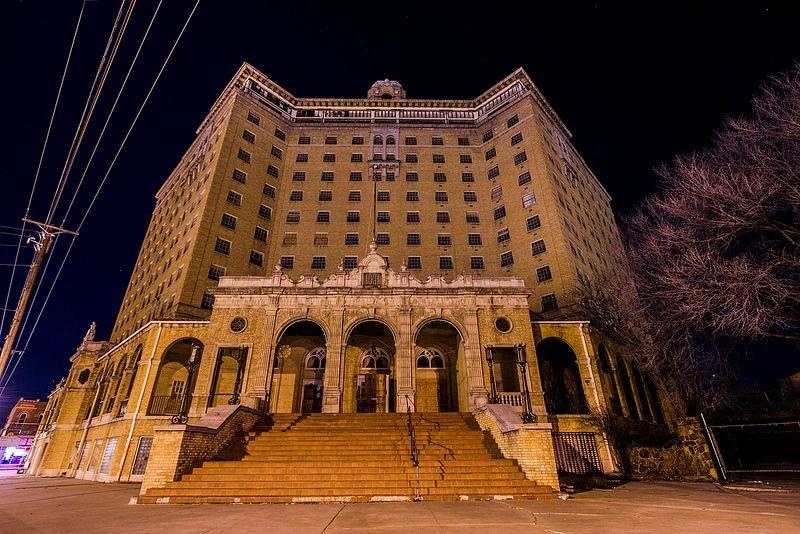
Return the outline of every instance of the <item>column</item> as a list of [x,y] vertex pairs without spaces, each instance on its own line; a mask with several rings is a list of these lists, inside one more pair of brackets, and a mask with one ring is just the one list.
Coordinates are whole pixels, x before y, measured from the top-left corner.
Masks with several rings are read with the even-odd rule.
[[266,308],[265,313],[264,328],[261,342],[256,339],[250,349],[248,373],[246,379],[247,389],[242,395],[242,403],[252,408],[267,411],[266,400],[271,384],[269,384],[274,354],[273,336],[277,315],[277,308]]
[[412,411],[416,411],[416,403],[412,372],[412,348],[414,344],[412,325],[411,308],[403,307],[398,311],[396,350],[394,370],[396,396],[395,411],[404,412],[407,408],[407,397]]
[[472,412],[484,406],[488,403],[488,396],[483,369],[483,354],[479,339],[478,314],[477,309],[473,309],[466,312],[464,318],[464,323],[465,333],[468,337],[464,339],[465,349],[466,366],[468,375],[469,401],[469,407]]
[[323,413],[339,413],[341,409],[341,401],[342,397],[344,360],[343,356],[344,346],[342,335],[344,319],[344,308],[331,309],[329,324],[330,333],[326,343],[326,367],[323,382],[323,404],[322,409]]

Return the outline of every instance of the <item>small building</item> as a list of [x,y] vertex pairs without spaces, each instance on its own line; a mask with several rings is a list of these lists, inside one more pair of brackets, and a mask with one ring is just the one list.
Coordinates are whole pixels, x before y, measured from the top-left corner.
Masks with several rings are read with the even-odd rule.
[[10,412],[0,435],[0,469],[18,467],[24,464],[29,453],[40,422],[47,403],[37,399],[26,399],[21,396]]

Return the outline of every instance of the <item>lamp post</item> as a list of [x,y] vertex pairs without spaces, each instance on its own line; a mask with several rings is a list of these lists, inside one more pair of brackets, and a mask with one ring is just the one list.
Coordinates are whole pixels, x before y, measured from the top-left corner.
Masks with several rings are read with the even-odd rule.
[[179,413],[173,416],[172,419],[172,424],[186,424],[188,421],[188,412],[190,407],[194,373],[198,365],[198,355],[200,348],[198,345],[192,345],[187,367],[188,374],[186,384],[186,390],[181,403],[181,407]]
[[493,348],[490,344],[485,347],[485,356],[487,363],[489,371],[490,379],[490,392],[488,402],[494,404],[499,403],[499,400],[497,392],[494,372],[493,365]]
[[533,423],[537,422],[537,417],[533,412],[528,384],[527,363],[526,353],[524,344],[519,344],[515,346],[516,356],[516,361],[521,370],[523,383],[524,404],[523,408],[522,419],[524,423]]

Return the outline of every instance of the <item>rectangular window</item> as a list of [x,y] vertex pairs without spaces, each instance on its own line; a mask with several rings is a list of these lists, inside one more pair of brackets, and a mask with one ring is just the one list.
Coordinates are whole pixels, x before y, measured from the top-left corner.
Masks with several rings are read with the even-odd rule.
[[382,181],[382,172],[378,171],[375,171],[373,174],[373,181],[378,182],[378,181]]
[[450,270],[454,269],[453,258],[450,256],[439,256],[439,270]]
[[361,200],[361,191],[359,190],[350,190],[348,196],[348,201],[353,202],[360,202]]
[[270,164],[267,169],[267,174],[275,178],[278,178],[279,174],[279,172],[278,168]]
[[387,172],[386,175],[386,181],[389,182],[394,182],[395,180],[395,173],[393,172]]
[[531,243],[531,252],[533,256],[535,256],[546,252],[546,248],[544,240],[538,240]]
[[240,183],[245,184],[246,182],[246,173],[243,171],[238,169],[234,169],[232,177],[232,179]]
[[278,139],[282,141],[286,141],[286,133],[281,130],[277,128],[276,128],[274,132],[274,136]]
[[510,233],[508,228],[502,228],[497,231],[497,242],[500,244],[504,243],[510,240]]
[[513,146],[523,141],[523,134],[520,132],[512,136],[511,141],[511,145]]
[[226,200],[229,203],[236,206],[241,206],[243,196],[239,193],[231,190],[228,193]]
[[416,233],[408,233],[407,236],[407,245],[420,245],[421,243],[421,238],[420,234]]
[[332,171],[323,171],[321,175],[321,181],[326,182],[330,182],[334,181],[334,172]]
[[380,202],[389,202],[390,200],[390,192],[388,191],[378,191],[377,194],[377,201]]
[[452,236],[449,234],[438,234],[437,237],[437,245],[440,246],[452,246]]
[[351,156],[351,162],[356,163],[364,162],[363,161],[363,153],[352,153]]
[[470,268],[474,270],[480,270],[485,269],[484,258],[482,257],[476,257],[472,256],[474,257],[470,257]]
[[294,265],[294,257],[292,256],[281,256],[280,261],[280,266],[282,269],[289,270],[293,269]]
[[208,277],[209,279],[219,281],[220,277],[224,276],[226,271],[225,267],[220,265],[212,264],[209,270]]
[[531,182],[532,180],[529,170],[518,176],[518,185],[522,186],[527,184]]
[[490,194],[492,200],[496,200],[501,198],[503,193],[502,187],[501,185],[497,185],[493,187],[492,188]]
[[258,266],[263,267],[264,255],[262,252],[251,250],[249,259],[249,263]]
[[288,223],[299,223],[300,221],[300,211],[289,211],[287,212],[286,221]]
[[298,144],[303,145],[309,145],[311,142],[311,138],[308,136],[300,136],[298,140]]
[[292,180],[295,182],[304,182],[306,179],[306,173],[303,171],[294,171]]
[[422,268],[421,260],[421,256],[408,256],[406,263],[408,269],[418,270]]
[[254,143],[256,138],[254,133],[249,131],[245,129],[243,132],[242,137],[244,140],[250,143]]
[[549,266],[543,266],[536,269],[537,281],[541,283],[552,279],[552,274]]
[[493,215],[495,221],[502,219],[506,216],[506,211],[504,206],[499,206],[493,210]]
[[408,212],[407,213],[407,223],[419,223],[420,221],[420,213],[417,211],[410,211]]
[[386,211],[378,211],[377,214],[376,219],[378,223],[386,223],[390,222],[390,212]]
[[320,190],[318,200],[321,201],[332,201],[332,191],[330,190]]
[[267,220],[270,220],[272,216],[272,210],[271,208],[267,206],[262,204],[259,208],[259,216]]
[[231,248],[231,242],[227,240],[217,237],[216,239],[214,251],[220,253],[220,254],[229,255]]
[[309,161],[309,157],[308,153],[298,153],[296,157],[296,162],[301,163],[306,163]]
[[313,256],[310,268],[315,270],[324,269],[326,268],[326,256]]
[[406,194],[406,201],[409,202],[415,202],[419,201],[419,192],[417,191],[407,191]]
[[362,173],[359,171],[352,171],[354,172],[350,172],[349,179],[352,182],[358,182],[362,181]]
[[348,211],[347,214],[346,218],[346,222],[351,223],[356,223],[360,222],[360,212],[358,211]]
[[231,230],[236,230],[237,221],[236,217],[232,215],[227,213],[223,213],[220,225]]
[[477,195],[475,191],[464,191],[463,196],[465,202],[477,202]]
[[406,172],[405,176],[405,180],[408,182],[418,182],[419,180],[418,173],[416,172]]
[[518,153],[514,157],[514,161],[515,165],[518,165],[526,161],[527,161],[527,155],[525,151]]
[[283,151],[279,148],[278,147],[273,145],[271,149],[271,155],[277,158],[278,159],[282,159]]
[[439,146],[443,145],[443,138],[441,137],[433,136],[431,141],[432,145]]
[[406,154],[405,158],[405,162],[408,163],[416,163],[418,162],[418,158],[417,154]]
[[511,251],[505,251],[507,252],[503,252],[500,256],[500,261],[501,267],[506,267],[511,265],[514,263],[513,254]]
[[532,206],[536,203],[536,199],[534,193],[532,192],[527,192],[529,193],[525,193],[522,197],[522,202],[523,208],[528,208]]
[[290,194],[289,200],[292,201],[302,201],[303,199],[303,191],[297,190],[292,190]]
[[251,112],[248,112],[247,119],[250,122],[256,125],[260,125],[260,117]]
[[531,231],[537,229],[541,227],[541,223],[539,215],[534,215],[526,219],[526,225],[527,231]]
[[405,145],[417,145],[417,138],[412,136],[409,136],[405,137]]
[[480,234],[474,233],[468,233],[468,245],[473,246],[482,246],[482,238]]
[[487,161],[495,157],[496,155],[496,149],[494,148],[492,148],[485,152],[485,158]]
[[467,137],[458,137],[458,138],[457,142],[459,146],[469,146],[470,144],[469,138]]
[[254,232],[254,239],[258,241],[265,242],[267,241],[268,235],[268,231],[262,227],[256,226]]
[[316,232],[314,239],[314,246],[327,246],[329,241],[329,234],[326,232]]
[[460,156],[459,155],[460,163],[464,164],[468,164],[473,162],[472,161],[471,155],[467,154],[462,154]]
[[469,224],[478,224],[479,222],[479,217],[478,212],[471,211],[467,211],[469,212],[466,212],[466,222]]
[[557,309],[558,305],[557,300],[555,294],[551,293],[551,294],[544,295],[541,297],[542,309],[544,311],[551,311]]
[[338,141],[336,136],[326,136],[325,140],[325,144],[328,145],[336,145]]
[[213,309],[214,299],[214,295],[206,293],[202,296],[201,303],[201,308],[209,310]]
[[447,181],[446,174],[441,172],[435,172],[434,175],[434,182],[437,183],[442,183]]
[[359,243],[359,234],[357,233],[346,233],[345,238],[345,245],[358,245]]
[[351,140],[351,144],[356,145],[363,145],[364,143],[364,138],[361,136],[353,136]]
[[516,114],[512,116],[507,120],[507,127],[511,127],[515,125],[519,122],[519,119],[517,114]]
[[482,138],[483,142],[487,142],[493,138],[493,130],[489,130],[483,134]]
[[298,234],[295,232],[285,232],[284,235],[282,244],[285,246],[293,246],[297,245]]
[[323,162],[326,163],[332,163],[336,161],[336,155],[333,153],[325,153],[323,156]]
[[344,256],[342,265],[345,270],[350,270],[355,269],[358,265],[358,256]]
[[435,202],[444,203],[444,202],[448,202],[448,193],[445,191],[435,191]]
[[390,237],[389,233],[377,233],[376,238],[376,244],[381,245],[389,245],[390,243]]
[[443,211],[438,211],[436,214],[436,222],[440,224],[450,223],[450,217],[449,212]]
[[494,166],[488,170],[487,175],[489,179],[493,179],[500,175],[499,167],[498,166]]
[[317,213],[316,222],[319,223],[330,223],[330,216],[331,212],[329,211],[318,211]]
[[445,156],[442,154],[433,154],[432,160],[434,164],[441,164],[445,163]]
[[471,183],[475,182],[473,173],[469,172],[462,173],[461,180],[464,183]]
[[276,196],[276,188],[268,184],[265,184],[262,191],[263,195],[264,195],[270,198],[275,198]]
[[383,154],[375,152],[376,153],[373,153],[372,159],[375,161],[382,161],[383,159]]

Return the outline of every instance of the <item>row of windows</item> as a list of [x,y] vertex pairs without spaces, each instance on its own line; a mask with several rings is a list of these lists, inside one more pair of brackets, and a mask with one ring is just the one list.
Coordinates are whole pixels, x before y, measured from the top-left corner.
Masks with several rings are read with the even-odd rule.
[[[449,193],[446,191],[434,191],[434,202],[441,203],[449,202]],[[381,190],[376,192],[376,198],[378,202],[391,202],[391,191]],[[348,193],[348,202],[360,202],[362,199],[362,190],[350,190]],[[318,201],[333,201],[333,190],[320,190],[318,194]],[[229,191],[228,196],[228,202],[235,205],[240,206],[242,195],[234,191]],[[474,191],[463,191],[463,198],[464,202],[472,203],[477,202],[477,193]],[[300,190],[291,190],[289,197],[289,201],[300,201],[304,200],[304,191]],[[420,202],[420,195],[419,191],[406,191],[406,202]],[[523,196],[523,207],[529,207],[535,203],[535,198],[531,192]],[[502,197],[502,190],[501,186],[497,186],[492,191],[491,198],[496,200]],[[274,199],[274,188],[267,185],[264,190],[268,187],[271,189],[270,194],[264,193]]]
[[[327,256],[312,256],[310,265],[310,269],[315,270],[323,270],[327,269]],[[406,267],[410,270],[422,270],[422,256],[407,256],[405,260]],[[469,260],[470,270],[485,270],[485,261],[483,256],[471,256]],[[452,256],[439,256],[439,270],[454,270],[454,260]],[[544,282],[552,279],[552,274],[548,266],[537,268],[537,281]],[[295,268],[295,256],[281,256],[280,261],[281,268],[285,270],[291,270]],[[346,269],[352,269],[357,266],[358,256],[343,256],[342,266]],[[507,251],[500,255],[500,260],[501,266],[509,266],[513,264],[513,256],[511,252]],[[224,269],[218,266],[212,265],[212,270],[216,267],[223,269],[222,273],[224,274]],[[211,270],[208,275],[211,277]],[[218,270],[214,272],[218,275]]]
[[[437,233],[437,246],[448,247],[453,245],[452,235],[447,233]],[[284,232],[283,246],[293,246],[298,244],[298,232]],[[467,245],[472,246],[483,246],[483,241],[481,233],[467,233]],[[315,232],[314,246],[327,246],[329,242],[329,234],[325,232]],[[420,233],[406,233],[406,245],[417,246],[422,244],[422,238]],[[531,243],[531,255],[538,255],[547,251],[543,240],[537,240]],[[497,230],[496,238],[498,243],[502,244],[510,240],[510,233],[508,227]],[[344,245],[358,245],[360,233],[356,232],[347,232],[345,236]],[[376,234],[376,244],[381,245],[390,245],[390,233],[381,232]]]

